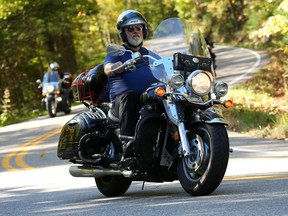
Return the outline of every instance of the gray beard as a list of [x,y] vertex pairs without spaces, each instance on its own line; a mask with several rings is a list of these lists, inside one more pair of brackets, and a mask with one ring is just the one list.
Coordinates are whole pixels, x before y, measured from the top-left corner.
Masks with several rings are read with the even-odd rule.
[[129,43],[130,44],[136,47],[140,45],[143,41],[143,38],[140,36],[134,36],[127,38],[127,39]]

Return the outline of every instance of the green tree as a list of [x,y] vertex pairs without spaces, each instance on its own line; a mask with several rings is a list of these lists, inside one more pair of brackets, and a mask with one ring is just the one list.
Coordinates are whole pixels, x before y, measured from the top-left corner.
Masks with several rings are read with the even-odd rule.
[[288,53],[288,0],[280,1],[270,0],[269,2],[270,6],[273,10],[272,9],[272,14],[269,14],[268,17],[265,17],[264,21],[260,29],[254,31],[250,34],[250,38],[255,40],[256,42],[264,44],[265,43],[271,46],[271,45],[281,49],[286,53]]
[[0,15],[0,41],[1,83],[0,92],[1,99],[5,88],[10,91],[11,109],[18,114],[26,111],[29,112],[34,108],[40,105],[41,92],[37,90],[35,80],[43,77],[43,71],[48,70],[48,65],[51,61],[55,61],[59,62],[63,70],[77,73],[77,69],[76,52],[74,44],[74,37],[73,33],[75,24],[73,23],[74,19],[81,10],[91,11],[89,1],[80,0],[74,1],[70,0],[62,1],[40,0],[22,0],[15,1],[5,0],[1,0]]

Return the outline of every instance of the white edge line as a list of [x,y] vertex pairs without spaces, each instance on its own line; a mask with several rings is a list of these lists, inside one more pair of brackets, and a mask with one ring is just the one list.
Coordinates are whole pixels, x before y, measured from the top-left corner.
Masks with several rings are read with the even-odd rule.
[[239,80],[246,76],[248,74],[254,71],[256,67],[258,67],[261,61],[261,56],[256,52],[252,50],[244,48],[240,48],[241,50],[245,50],[245,51],[250,53],[254,55],[255,55],[256,59],[257,59],[256,62],[250,69],[240,76],[233,81],[232,81],[229,83],[227,84],[231,85],[235,83]]

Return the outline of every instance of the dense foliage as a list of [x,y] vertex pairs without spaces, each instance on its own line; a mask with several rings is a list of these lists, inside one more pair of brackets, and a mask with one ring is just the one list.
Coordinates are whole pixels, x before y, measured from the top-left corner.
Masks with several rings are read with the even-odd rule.
[[36,79],[42,78],[44,70],[48,70],[48,65],[53,61],[59,62],[63,71],[69,71],[75,75],[94,66],[103,60],[105,53],[105,45],[110,42],[120,42],[115,26],[116,19],[121,12],[127,9],[137,9],[147,18],[151,32],[165,18],[177,16],[184,18],[199,26],[205,34],[217,43],[224,42],[234,42],[257,46],[261,48],[272,47],[283,52],[288,52],[288,0],[270,0],[266,1],[258,0],[171,0],[65,0],[0,0],[0,125],[13,121],[21,115],[29,114],[40,107],[41,91],[37,88]]

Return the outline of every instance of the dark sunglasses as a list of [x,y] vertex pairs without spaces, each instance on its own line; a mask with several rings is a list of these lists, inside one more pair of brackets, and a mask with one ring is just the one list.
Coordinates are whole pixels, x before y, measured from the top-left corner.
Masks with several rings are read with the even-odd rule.
[[137,31],[141,31],[143,28],[143,27],[139,25],[140,26],[131,26],[127,27],[127,31],[131,33],[132,31],[133,33],[136,28]]

